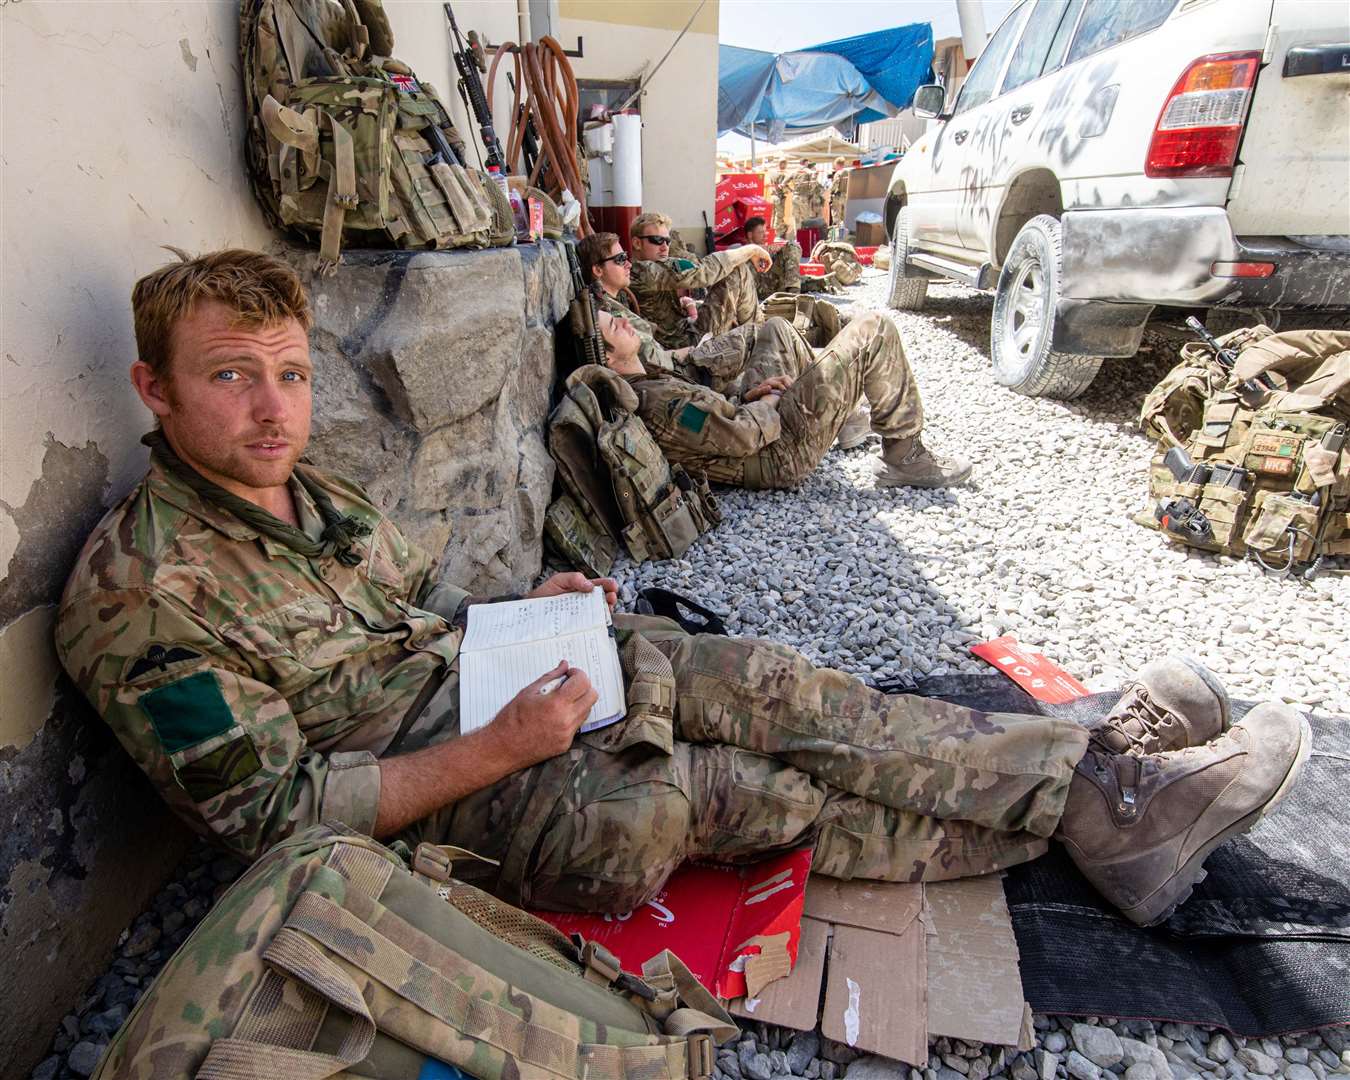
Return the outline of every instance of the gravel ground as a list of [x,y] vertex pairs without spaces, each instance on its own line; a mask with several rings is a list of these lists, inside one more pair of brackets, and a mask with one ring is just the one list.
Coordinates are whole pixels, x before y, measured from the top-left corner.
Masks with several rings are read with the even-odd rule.
[[[1085,396],[1072,404],[1024,398],[993,385],[986,356],[991,298],[959,286],[932,286],[926,311],[894,314],[923,392],[929,446],[976,462],[971,484],[946,493],[873,488],[870,471],[878,441],[848,453],[831,452],[807,484],[793,493],[722,493],[725,522],[678,561],[617,568],[627,605],[641,587],[657,584],[683,591],[728,614],[729,631],[791,643],[814,660],[866,676],[917,676],[991,670],[967,652],[968,645],[1006,632],[1035,647],[1095,689],[1111,689],[1154,656],[1186,649],[1220,674],[1236,696],[1284,700],[1350,716],[1350,582],[1331,573],[1311,583],[1265,578],[1253,564],[1188,553],[1129,520],[1146,503],[1149,445],[1135,423],[1142,397],[1171,366],[1185,334],[1164,324],[1149,329],[1140,356],[1106,367]],[[1186,1077],[1316,1079],[1350,1073],[1346,1028],[1251,1041],[1188,1025],[1037,1018],[1037,1049],[1027,1053],[939,1038],[931,1044],[928,1068],[913,1069],[805,1034],[749,1023],[740,1040],[719,1051],[718,1073],[727,1080],[768,1080],[791,1076],[815,1080],[1056,1080],[1182,1080]],[[124,935],[115,960],[64,1019],[34,1079],[87,1077],[141,992],[240,869],[204,847],[196,851]],[[885,274],[871,271],[838,302],[851,313],[884,306]]]
[[[618,567],[626,603],[645,585],[665,584],[729,615],[730,633],[769,637],[795,646],[814,660],[861,675],[929,675],[992,670],[967,652],[968,645],[1006,633],[1044,653],[1095,690],[1114,688],[1153,657],[1188,650],[1221,676],[1235,697],[1274,698],[1350,715],[1350,579],[1327,571],[1311,583],[1267,577],[1254,564],[1179,548],[1130,519],[1147,504],[1147,468],[1152,445],[1137,428],[1141,400],[1174,363],[1185,332],[1162,324],[1151,326],[1135,359],[1109,362],[1083,397],[1071,403],[1021,397],[993,383],[987,352],[991,297],[957,285],[937,285],[922,312],[892,312],[920,385],[926,414],[925,442],[936,451],[971,458],[976,472],[965,487],[940,492],[875,488],[870,477],[880,440],[848,452],[831,452],[806,484],[792,492],[720,492],[725,522],[677,561]],[[886,274],[872,270],[839,301],[851,314],[884,306]]]

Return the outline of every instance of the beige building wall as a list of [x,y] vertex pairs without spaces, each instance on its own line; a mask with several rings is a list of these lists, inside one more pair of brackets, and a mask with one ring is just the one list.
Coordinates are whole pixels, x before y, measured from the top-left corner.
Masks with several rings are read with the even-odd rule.
[[[640,104],[643,126],[643,208],[667,213],[687,243],[702,251],[703,212],[713,219],[716,164],[716,126],[718,59],[718,1],[708,0],[644,93]],[[555,34],[567,49],[573,49],[580,35],[584,55],[571,61],[578,78],[611,79],[645,79],[669,49],[698,6],[698,0],[559,0]]]
[[[0,4],[0,64],[3,70],[3,246],[0,259],[0,768],[0,971],[23,974],[23,992],[0,995],[0,1057],[15,1075],[25,1074],[88,979],[105,965],[115,938],[183,850],[184,838],[125,756],[60,679],[49,637],[54,605],[83,538],[105,509],[121,498],[144,469],[145,451],[137,441],[150,422],[126,381],[134,350],[128,300],[134,279],[172,257],[160,245],[172,244],[195,252],[232,245],[267,247],[275,242],[252,198],[243,167],[243,124],[236,0],[61,2]],[[477,138],[457,98],[440,3],[387,2],[401,57],[441,91],[467,138]],[[461,28],[482,30],[493,41],[517,37],[514,0],[460,1]]]

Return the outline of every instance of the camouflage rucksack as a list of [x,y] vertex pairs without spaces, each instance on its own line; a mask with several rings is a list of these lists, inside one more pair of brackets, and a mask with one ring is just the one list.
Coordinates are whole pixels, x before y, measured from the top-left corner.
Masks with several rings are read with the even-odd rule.
[[[1326,555],[1350,554],[1350,452],[1345,435],[1350,424],[1350,333],[1318,330],[1274,334],[1267,326],[1240,329],[1218,340],[1221,345],[1238,352],[1236,366],[1228,372],[1205,343],[1188,343],[1181,351],[1182,360],[1146,398],[1141,411],[1142,429],[1159,443],[1150,468],[1150,494],[1159,506],[1198,510],[1194,529],[1164,532],[1170,540],[1231,555],[1251,555],[1269,569],[1285,572]],[[1179,446],[1195,464],[1192,474],[1178,477],[1166,463],[1166,453]],[[1135,520],[1157,528],[1157,512],[1143,512]]]
[[842,326],[839,310],[835,305],[814,296],[784,291],[771,294],[759,305],[763,318],[780,317],[790,322],[811,348],[818,349],[826,347],[838,334]]
[[851,285],[861,279],[863,269],[853,245],[847,242],[823,240],[818,242],[813,248],[810,257],[811,261],[821,263],[840,285]]
[[636,411],[637,395],[620,375],[593,363],[579,368],[566,379],[566,394],[550,415],[548,441],[563,494],[547,508],[545,533],[565,558],[592,575],[608,573],[620,538],[634,560],[677,558],[700,536],[722,520],[706,478],[692,479],[681,465],[671,466]]
[[605,947],[578,939],[449,876],[458,849],[420,845],[410,867],[389,849],[342,826],[319,825],[274,846],[226,892],[169,961],[114,1038],[94,1076],[99,1080],[228,1080],[346,1076],[371,1078],[453,1077],[455,1067],[476,1080],[518,1080],[533,1077],[585,1080],[685,1080],[712,1076],[715,1044],[737,1032],[726,1013],[674,955],[665,952],[646,963],[642,979],[625,973]]
[[394,36],[379,0],[241,0],[241,39],[247,113],[246,156],[255,193],[272,224],[320,242],[321,270],[331,270],[338,263],[342,244],[438,248],[503,246],[514,242],[514,223],[509,200],[496,184],[464,162],[463,145],[433,87],[418,80],[406,64],[390,57]]

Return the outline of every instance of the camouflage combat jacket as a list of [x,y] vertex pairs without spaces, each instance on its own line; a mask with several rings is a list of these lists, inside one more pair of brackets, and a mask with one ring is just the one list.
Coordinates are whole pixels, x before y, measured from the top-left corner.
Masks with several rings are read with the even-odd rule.
[[[418,716],[431,693],[455,680],[461,632],[448,625],[468,594],[434,581],[432,561],[372,505],[360,487],[329,473],[307,470],[340,512],[355,515],[372,529],[357,545],[361,562],[352,568],[331,557],[308,559],[208,503],[154,464],[144,481],[100,522],[82,552],[57,612],[56,645],[65,669],[177,814],[193,828],[252,860],[277,840],[323,820],[336,820],[369,834],[375,825],[380,789],[379,756],[403,744],[436,741],[425,725],[443,725],[445,716]],[[323,529],[319,512],[294,478],[291,485],[302,529],[313,537]]]
[[672,370],[672,357],[655,341],[655,328],[648,321],[632,311],[620,300],[601,289],[599,293],[599,303],[602,310],[615,317],[626,319],[632,324],[640,339],[639,358],[645,367]]
[[714,253],[697,260],[692,268],[681,270],[671,261],[637,260],[633,263],[630,286],[641,308],[643,318],[652,325],[656,342],[668,349],[676,349],[697,343],[697,333],[689,328],[678,295],[680,290],[709,287],[720,281],[739,265],[729,251]]
[[779,398],[771,395],[743,405],[713,390],[669,372],[653,371],[626,378],[639,397],[638,413],[670,462],[706,472],[709,480],[735,485],[744,484],[748,468],[757,478],[760,470],[757,454],[780,438]]

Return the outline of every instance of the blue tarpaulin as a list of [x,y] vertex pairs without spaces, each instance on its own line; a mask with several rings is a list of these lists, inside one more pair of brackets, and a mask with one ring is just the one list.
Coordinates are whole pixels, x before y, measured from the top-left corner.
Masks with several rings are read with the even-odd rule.
[[911,103],[916,88],[930,78],[934,41],[929,24],[913,24],[777,54],[727,45],[719,46],[719,134],[732,131],[749,136],[753,125],[755,137],[775,141],[837,125],[863,123],[893,115]]

